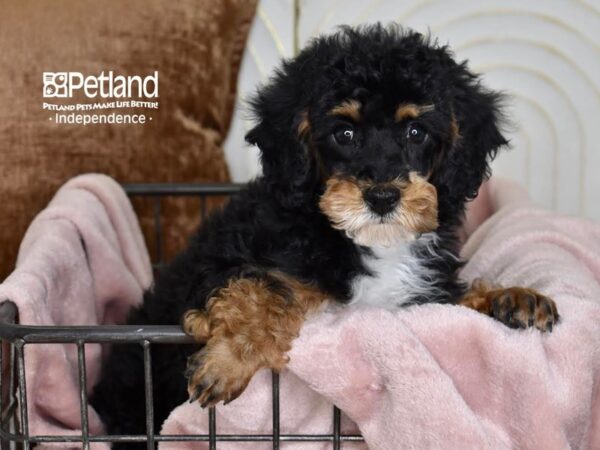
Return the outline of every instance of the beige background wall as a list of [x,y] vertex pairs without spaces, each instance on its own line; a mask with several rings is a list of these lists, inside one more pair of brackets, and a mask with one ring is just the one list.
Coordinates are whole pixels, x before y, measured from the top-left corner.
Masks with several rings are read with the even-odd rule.
[[[243,134],[251,124],[243,113],[243,100],[261,82],[266,80],[273,67],[281,57],[293,56],[296,45],[301,45],[314,35],[333,30],[335,25],[394,20],[423,32],[429,31],[443,43],[449,43],[459,59],[469,59],[471,68],[484,74],[486,84],[509,94],[509,112],[515,126],[508,133],[514,149],[500,155],[494,164],[494,173],[515,179],[525,184],[536,201],[545,207],[600,220],[600,80],[600,0],[535,0],[526,2],[517,0],[296,0],[261,0],[251,33],[240,80],[240,96],[232,130],[226,144],[226,152],[235,180],[245,180],[257,174],[257,151],[243,146]],[[300,12],[297,18],[294,13],[295,4]]]

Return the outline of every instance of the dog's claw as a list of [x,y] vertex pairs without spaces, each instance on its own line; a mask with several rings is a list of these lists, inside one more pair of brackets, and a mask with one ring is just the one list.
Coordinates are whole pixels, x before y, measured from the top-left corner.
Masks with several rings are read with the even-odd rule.
[[202,392],[198,389],[196,389],[194,393],[190,396],[189,401],[189,403],[193,403],[195,401],[200,397],[201,393]]
[[188,390],[190,397],[190,402],[198,401],[202,408],[213,406],[221,401],[228,403],[240,396],[259,366],[250,364],[237,358],[230,347],[231,343],[225,339],[219,339],[209,343],[201,350],[188,359],[188,366],[185,372],[188,379]]
[[201,407],[204,408],[211,405],[211,401],[212,402],[216,399],[216,395],[215,394],[211,394],[201,403]]

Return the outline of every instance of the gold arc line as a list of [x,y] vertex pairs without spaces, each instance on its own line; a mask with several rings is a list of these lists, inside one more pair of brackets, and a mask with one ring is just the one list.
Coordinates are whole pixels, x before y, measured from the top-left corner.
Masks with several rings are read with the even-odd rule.
[[[554,125],[554,121],[537,101],[529,97],[518,92],[514,92],[510,91],[509,95],[514,98],[520,100],[531,107],[541,118],[545,125],[550,131],[552,142],[552,175],[553,175],[551,203],[556,210],[558,196],[556,183],[555,182],[558,178],[558,154],[560,147],[558,144],[558,137]],[[519,131],[524,135],[527,142],[527,148],[531,149],[529,154],[527,156],[527,172],[528,184],[531,177],[530,173],[532,169],[531,160],[531,156],[534,152],[533,141],[525,129],[521,126],[519,126]]]
[[[460,16],[441,23],[431,29],[439,33],[441,29],[464,20],[474,18],[485,16],[500,15],[519,15],[533,17],[549,23],[551,23],[570,31],[596,49],[600,50],[600,45],[581,32],[579,30],[549,14],[532,11],[513,9],[500,8],[500,9],[484,11],[478,11]],[[584,137],[584,143],[583,147],[580,151],[580,162],[581,164],[580,171],[583,176],[585,167],[587,148],[585,134],[581,131],[582,127],[581,117],[578,112],[578,109],[574,107],[567,96],[565,94],[565,98],[572,107],[577,117],[578,128],[580,129],[580,135]],[[583,179],[585,177],[579,176],[580,194],[580,203],[579,212],[584,214],[587,210],[586,196]],[[564,91],[554,84],[556,83],[550,82],[554,86],[558,88],[556,89],[564,95]],[[538,73],[539,76],[550,81],[550,79]],[[530,73],[536,73],[530,70],[529,70]]]
[[[530,156],[532,152],[531,140],[529,135],[525,131],[520,125],[516,130],[514,134],[518,135],[523,136],[523,140],[525,141],[525,162],[526,184],[529,189],[530,186],[530,169],[531,165],[530,160]],[[493,174],[493,163],[497,161],[501,158],[503,154],[506,154],[506,152],[501,152],[494,160],[491,165],[492,169],[492,176]]]
[[253,44],[248,41],[247,49],[251,56],[260,75],[261,81],[265,80],[267,76],[267,71]]
[[301,19],[301,9],[300,0],[292,0],[293,2],[293,55],[296,56],[300,53],[299,31]]
[[524,156],[525,160],[525,170],[526,184],[529,190],[531,181],[531,155],[532,151],[531,140],[529,136],[522,127],[518,127],[515,133],[522,137],[525,142],[525,152]]
[[510,91],[509,96],[522,101],[529,105],[541,116],[543,121],[547,123],[547,125],[550,130],[553,145],[552,148],[552,172],[553,176],[552,191],[552,204],[556,209],[557,205],[557,199],[558,197],[556,180],[558,179],[558,154],[560,150],[558,135],[552,117],[548,115],[545,109],[540,105],[538,101],[530,97],[519,92]]
[[556,129],[554,125],[555,122],[552,118],[538,101],[532,97],[526,95],[519,92],[514,91],[510,91],[509,96],[519,99],[525,102],[531,106],[543,119],[547,124],[551,131],[553,146],[556,152],[559,150],[559,141]]
[[600,16],[600,8],[596,8],[594,5],[583,0],[577,0],[577,4],[578,3],[582,6],[587,9],[591,12],[595,14]]
[[410,8],[406,11],[401,14],[403,15],[398,16],[395,20],[400,23],[405,21],[410,17],[414,15],[421,10],[424,9],[433,3],[433,1],[431,0],[424,0],[426,1],[417,2],[417,4],[411,8]]
[[[431,27],[432,31],[439,33],[443,28],[466,19],[485,16],[500,15],[520,15],[534,17],[546,22],[553,24],[570,31],[592,47],[600,50],[600,45],[578,30],[567,23],[549,14],[533,11],[514,9],[499,8],[499,9],[484,11],[477,11],[459,16]],[[573,109],[577,118],[577,124],[580,131],[580,136],[584,137],[584,144],[579,152],[580,156],[580,173],[583,175],[585,166],[587,146],[585,136],[582,130],[582,125],[581,118],[577,110],[562,90],[558,87],[558,91],[562,94]],[[587,209],[585,190],[583,180],[583,176],[580,176],[579,184],[580,198],[579,210],[585,212]],[[556,86],[549,78],[551,85]],[[547,78],[542,75],[537,74],[543,78]],[[415,8],[418,10],[423,8]],[[529,72],[536,73],[528,70]]]
[[501,8],[495,8],[497,9],[489,10],[477,11],[462,15],[440,23],[431,27],[432,31],[438,33],[444,28],[448,27],[448,26],[464,20],[487,16],[519,15],[538,18],[549,23],[552,23],[568,30],[572,32],[583,40],[588,42],[594,47],[600,50],[600,45],[578,30],[566,22],[564,22],[553,16],[545,13],[541,13],[533,11]]
[[264,24],[272,38],[278,51],[281,56],[287,57],[289,56],[285,47],[271,20],[265,13],[262,7],[259,4],[258,11],[258,17]]
[[[549,84],[562,96],[572,111],[572,115],[576,118],[576,122],[578,130],[578,135],[582,137],[582,144],[578,150],[579,158],[579,169],[580,175],[583,175],[586,160],[585,155],[588,149],[586,135],[584,132],[583,121],[578,108],[572,102],[570,98],[564,90],[550,78],[544,74],[528,67],[514,64],[504,64],[499,63],[490,65],[479,65],[477,71],[479,72],[488,73],[493,70],[502,69],[515,69],[529,74],[540,79]],[[583,181],[583,176],[579,176],[579,187],[581,203],[579,208],[580,214],[585,198],[585,193]]]
[[561,51],[542,42],[527,38],[512,38],[512,37],[496,39],[489,37],[480,38],[468,41],[458,46],[454,46],[453,49],[457,52],[468,49],[480,44],[501,44],[506,42],[517,43],[515,44],[524,43],[529,44],[534,47],[538,47],[543,49],[566,61],[571,68],[572,68],[590,85],[591,89],[596,95],[600,104],[600,91],[596,86],[595,82],[591,79],[587,72],[580,67],[575,61]]
[[[390,2],[390,0],[374,0],[368,3],[367,7],[362,10],[356,18],[351,21],[353,26],[359,25],[368,19],[369,14],[383,3],[386,2]],[[396,19],[391,19],[390,22],[394,21],[400,23],[406,17],[408,17],[415,12],[429,5],[433,1],[429,0],[421,0],[420,2],[416,2],[416,5],[410,8]],[[330,18],[335,12],[339,0],[333,3],[334,5],[322,18],[314,29],[312,36],[313,36],[320,32],[324,24],[328,22]]]
[[331,3],[331,7],[327,11],[321,18],[317,24],[313,29],[311,35],[307,37],[315,36],[321,32],[323,25],[327,23],[336,11],[337,7],[341,0],[335,0]]
[[564,97],[565,101],[573,111],[573,115],[576,116],[580,136],[584,136],[583,129],[583,121],[578,108],[576,106],[563,88],[550,77],[544,73],[538,71],[533,68],[519,64],[498,62],[493,64],[481,64],[474,67],[473,70],[478,73],[488,73],[493,70],[502,69],[514,69],[528,73],[539,78],[548,84]]
[[531,182],[531,156],[533,152],[532,145],[532,141],[528,133],[521,127],[518,128],[518,133],[522,135],[524,139],[526,144],[525,165],[526,165],[525,169],[526,171],[527,185],[530,186]]
[[371,12],[380,5],[387,0],[372,0],[368,2],[367,3],[367,7],[362,9],[357,16],[352,22],[353,25],[357,25],[363,22],[363,21],[370,13]]

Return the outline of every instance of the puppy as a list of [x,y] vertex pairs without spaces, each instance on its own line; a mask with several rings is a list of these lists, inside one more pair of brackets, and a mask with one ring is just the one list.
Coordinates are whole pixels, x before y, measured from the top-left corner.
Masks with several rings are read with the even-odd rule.
[[[204,223],[187,248],[160,274],[153,289],[145,295],[143,305],[130,314],[129,324],[181,324],[201,346],[152,346],[155,431],[170,411],[189,397],[204,406],[230,402],[240,395],[254,374],[261,368],[284,369],[287,353],[307,314],[317,311],[330,301],[345,304],[362,303],[391,308],[430,302],[464,304],[515,328],[535,327],[550,332],[559,317],[553,301],[531,289],[490,287],[481,283],[469,288],[457,279],[460,262],[456,232],[463,218],[465,202],[475,197],[481,183],[489,174],[489,162],[507,142],[499,129],[499,95],[484,88],[465,63],[456,63],[448,49],[417,33],[394,26],[375,25],[356,28],[345,27],[335,34],[315,39],[295,59],[284,62],[267,85],[261,88],[251,104],[258,123],[247,135],[247,141],[260,147],[263,174]],[[140,346],[115,345],[91,400],[111,434],[145,434],[143,357]]]

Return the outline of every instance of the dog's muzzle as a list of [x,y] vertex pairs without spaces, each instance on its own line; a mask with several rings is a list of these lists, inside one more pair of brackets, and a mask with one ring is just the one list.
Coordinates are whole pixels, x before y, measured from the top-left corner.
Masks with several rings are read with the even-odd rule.
[[417,235],[435,230],[438,226],[437,217],[437,192],[435,187],[415,172],[410,172],[408,179],[399,179],[383,183],[374,183],[350,177],[334,175],[326,183],[326,188],[319,202],[320,209],[328,218],[333,228],[344,231],[356,244],[366,246],[382,246],[387,247],[415,239]]

